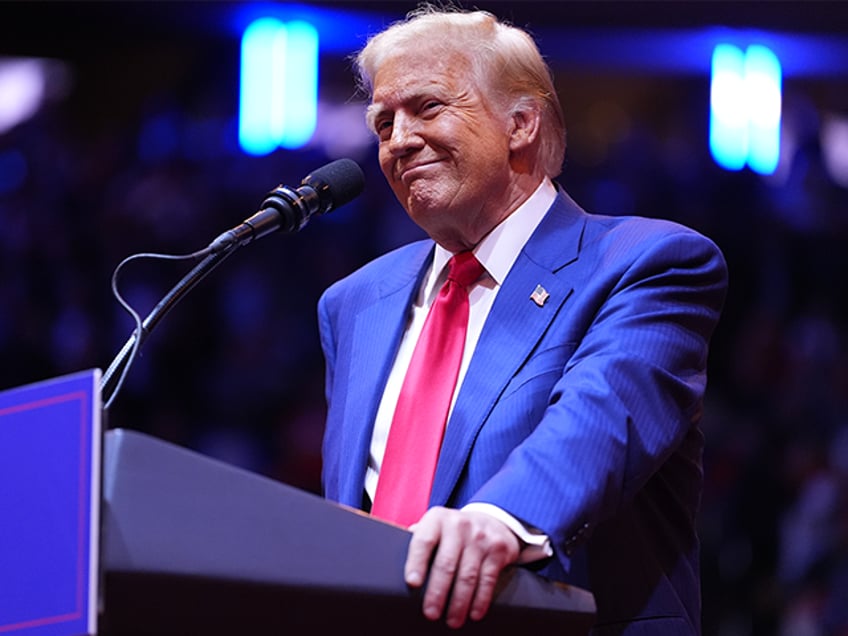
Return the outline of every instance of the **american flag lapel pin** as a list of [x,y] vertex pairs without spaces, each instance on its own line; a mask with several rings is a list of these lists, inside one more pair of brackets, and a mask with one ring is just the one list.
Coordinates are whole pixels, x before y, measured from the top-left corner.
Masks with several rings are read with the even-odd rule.
[[537,306],[542,307],[548,299],[550,295],[545,288],[538,284],[533,292],[530,296],[530,298]]

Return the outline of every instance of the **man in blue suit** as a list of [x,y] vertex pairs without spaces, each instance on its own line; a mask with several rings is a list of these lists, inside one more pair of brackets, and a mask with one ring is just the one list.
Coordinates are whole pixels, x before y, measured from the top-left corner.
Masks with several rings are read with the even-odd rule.
[[643,218],[598,216],[586,213],[551,181],[560,172],[565,148],[563,118],[549,72],[529,35],[482,12],[448,12],[426,7],[370,40],[357,59],[362,81],[372,97],[367,120],[378,137],[381,169],[409,216],[432,237],[381,256],[327,290],[319,304],[321,336],[327,364],[328,417],[323,450],[325,496],[367,510],[380,487],[387,490],[417,473],[380,481],[396,405],[428,312],[453,254],[471,251],[482,266],[482,275],[468,287],[468,326],[453,402],[442,438],[426,512],[415,522],[405,570],[408,585],[426,586],[422,612],[455,628],[486,615],[500,571],[519,562],[547,577],[589,588],[597,601],[596,634],[700,634],[699,556],[695,522],[703,480],[701,418],[709,342],[726,293],[726,268],[718,248],[703,236],[674,223]]

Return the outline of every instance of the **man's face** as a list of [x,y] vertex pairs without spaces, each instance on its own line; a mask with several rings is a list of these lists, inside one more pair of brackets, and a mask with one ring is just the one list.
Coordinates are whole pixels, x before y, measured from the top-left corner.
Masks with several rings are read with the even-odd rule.
[[443,54],[425,46],[420,49],[400,51],[383,62],[374,79],[372,104],[369,108],[369,118],[379,138],[379,158],[382,170],[394,192],[413,220],[440,244],[452,251],[471,248],[511,211],[511,179],[509,163],[510,117],[499,113],[495,103],[473,83],[469,62],[458,52]]

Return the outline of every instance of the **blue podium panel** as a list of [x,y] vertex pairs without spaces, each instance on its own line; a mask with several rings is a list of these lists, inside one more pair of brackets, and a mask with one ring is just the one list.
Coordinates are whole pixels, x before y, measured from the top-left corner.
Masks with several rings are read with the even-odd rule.
[[99,370],[91,370],[0,392],[0,634],[24,634],[28,636],[66,636],[96,633],[101,442]]

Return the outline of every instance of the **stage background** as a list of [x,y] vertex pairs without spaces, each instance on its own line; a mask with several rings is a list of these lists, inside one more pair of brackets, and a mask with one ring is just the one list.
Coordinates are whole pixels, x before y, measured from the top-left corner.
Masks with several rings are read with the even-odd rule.
[[[236,137],[239,33],[248,3],[205,2],[4,2],[0,4],[0,69],[32,57],[46,80],[42,104],[33,116],[0,134],[0,389],[110,363],[134,326],[109,291],[112,272],[121,259],[136,252],[190,253],[254,212],[268,191],[279,184],[297,185],[307,172],[339,156],[355,158],[366,172],[366,191],[353,203],[293,234],[268,237],[236,253],[183,301],[153,333],[109,416],[109,424],[144,431],[314,492],[319,492],[323,367],[316,328],[316,304],[322,289],[380,253],[419,236],[386,186],[375,159],[376,148],[362,122],[363,102],[351,78],[348,41],[358,41],[415,6],[405,2],[340,2],[305,5],[358,16],[328,39],[320,61],[319,127],[306,148],[250,158],[239,150]],[[705,418],[707,483],[700,522],[703,547],[704,634],[848,634],[848,583],[846,491],[848,472],[848,333],[845,278],[848,261],[848,56],[831,60],[816,51],[844,48],[848,34],[846,4],[817,2],[481,2],[477,4],[534,31],[553,68],[566,115],[569,149],[560,182],[585,208],[599,213],[657,216],[681,221],[712,237],[724,251],[731,271],[730,297],[714,342]],[[719,30],[779,34],[811,48],[784,61],[784,155],[774,176],[724,171],[711,160],[707,143],[709,75],[678,43]],[[187,268],[179,263],[139,263],[128,269],[120,287],[144,316]]]

